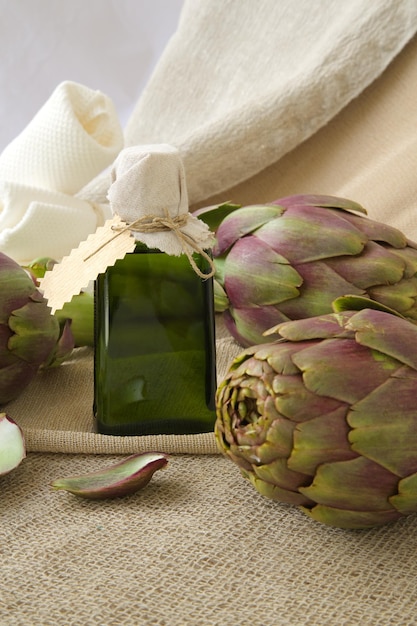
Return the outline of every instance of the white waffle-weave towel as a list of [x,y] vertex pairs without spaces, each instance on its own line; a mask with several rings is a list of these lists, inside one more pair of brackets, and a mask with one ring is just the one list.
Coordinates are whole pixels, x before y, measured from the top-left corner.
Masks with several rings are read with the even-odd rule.
[[0,156],[0,250],[23,264],[39,256],[50,256],[58,260],[96,229],[109,215],[108,205],[85,201],[75,196],[82,187],[112,163],[123,146],[123,134],[114,105],[105,94],[69,80],[58,85],[50,97],[24,130],[6,147]]

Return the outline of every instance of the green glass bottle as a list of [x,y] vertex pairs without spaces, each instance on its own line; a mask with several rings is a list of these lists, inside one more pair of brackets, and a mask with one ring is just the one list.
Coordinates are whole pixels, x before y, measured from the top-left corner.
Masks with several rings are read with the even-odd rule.
[[[106,434],[131,435],[158,434],[187,434],[213,431],[215,418],[216,367],[215,362],[215,334],[212,278],[202,279],[196,274],[186,255],[172,256],[138,243],[134,252],[119,260],[96,279],[94,410],[98,432]],[[209,272],[208,261],[197,253],[192,256],[200,270],[205,274]]]

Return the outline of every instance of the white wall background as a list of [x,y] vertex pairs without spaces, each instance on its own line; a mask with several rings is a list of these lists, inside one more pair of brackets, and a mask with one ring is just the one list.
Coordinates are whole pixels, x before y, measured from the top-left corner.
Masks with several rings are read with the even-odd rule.
[[25,127],[61,81],[72,80],[102,91],[112,99],[124,126],[133,107],[169,39],[176,29],[184,0],[0,0],[0,152]]

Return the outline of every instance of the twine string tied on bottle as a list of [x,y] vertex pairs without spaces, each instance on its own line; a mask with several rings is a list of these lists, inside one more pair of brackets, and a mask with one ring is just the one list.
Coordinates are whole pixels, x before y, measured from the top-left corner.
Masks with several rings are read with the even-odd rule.
[[[198,276],[203,279],[211,278],[215,273],[215,266],[212,258],[192,237],[183,232],[182,228],[186,225],[190,216],[186,213],[171,217],[167,209],[164,209],[165,216],[147,215],[143,216],[128,224],[119,226],[113,224],[112,229],[115,233],[113,239],[125,231],[148,233],[170,231],[176,236],[193,269]],[[196,263],[189,248],[194,252],[199,253],[208,263],[211,270],[207,273],[202,272]],[[101,249],[111,241],[111,239],[101,245],[93,254],[97,253]]]

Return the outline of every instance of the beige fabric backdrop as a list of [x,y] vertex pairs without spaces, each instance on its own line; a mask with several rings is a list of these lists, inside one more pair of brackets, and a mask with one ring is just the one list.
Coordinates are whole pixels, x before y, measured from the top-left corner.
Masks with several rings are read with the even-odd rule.
[[[132,114],[125,129],[126,145],[164,142],[172,144],[180,150],[186,169],[190,202],[195,203],[248,179],[271,165],[320,129],[381,74],[417,31],[417,5],[414,0],[376,0],[366,3],[360,0],[341,3],[337,0],[322,0],[314,5],[308,0],[256,0],[205,0],[201,2],[186,0],[177,31],[171,39]],[[103,203],[110,179],[106,174],[95,179],[80,193],[80,197]]]
[[294,193],[321,193],[345,196],[361,203],[367,208],[370,217],[398,227],[410,237],[417,241],[417,40],[415,36],[399,56],[394,60],[384,74],[312,137],[256,176],[220,194],[196,203],[196,207],[212,204],[227,199],[244,204],[266,202]]

